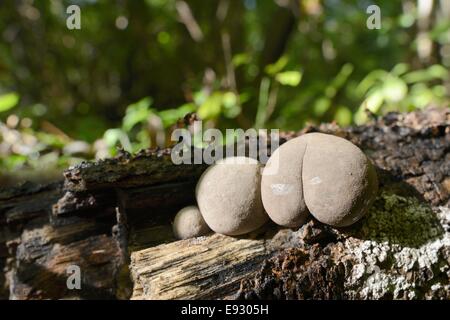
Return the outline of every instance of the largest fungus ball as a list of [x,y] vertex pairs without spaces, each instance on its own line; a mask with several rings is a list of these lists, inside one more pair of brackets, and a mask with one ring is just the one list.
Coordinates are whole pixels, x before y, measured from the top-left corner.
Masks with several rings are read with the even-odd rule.
[[310,133],[291,140],[279,147],[271,156],[264,170],[261,184],[263,204],[271,219],[278,224],[290,227],[296,227],[302,224],[310,212],[320,222],[336,227],[343,227],[351,225],[357,221],[365,214],[375,198],[378,188],[378,183],[375,170],[370,161],[360,149],[349,141],[332,135],[317,133]]
[[208,226],[215,232],[227,235],[241,235],[256,230],[269,220],[268,216],[264,211],[261,198],[260,186],[261,176],[261,166],[258,161],[250,158],[242,157],[230,157],[218,161],[217,163],[211,166],[204,172],[199,181],[196,188],[196,193],[197,203],[204,219]]

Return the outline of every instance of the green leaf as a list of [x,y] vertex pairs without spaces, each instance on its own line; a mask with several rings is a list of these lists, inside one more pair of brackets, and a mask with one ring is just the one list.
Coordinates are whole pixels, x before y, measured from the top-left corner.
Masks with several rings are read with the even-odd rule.
[[410,84],[412,83],[425,82],[437,79],[445,80],[448,76],[448,72],[446,68],[440,65],[432,65],[434,66],[430,66],[428,69],[422,70],[418,70],[410,72],[404,75],[403,78],[405,82]]
[[427,69],[427,71],[428,75],[432,78],[440,79],[444,80],[448,78],[448,72],[447,68],[446,68],[441,65],[436,64],[431,66]]
[[118,129],[119,128],[115,128],[113,129],[109,129],[105,131],[104,136],[105,143],[110,147],[115,145],[122,133],[122,130]]
[[404,81],[409,84],[415,83],[428,81],[429,79],[429,77],[426,71],[427,70],[416,70],[408,73],[403,76]]
[[397,77],[392,76],[388,76],[385,80],[382,91],[383,91],[384,98],[389,102],[398,102],[402,100],[406,95],[408,90],[408,88],[404,81]]
[[325,97],[321,97],[315,101],[313,108],[313,114],[314,112],[315,116],[320,117],[328,110],[331,105],[331,101],[330,99]]
[[409,13],[407,13],[400,15],[400,17],[398,18],[398,22],[401,27],[403,28],[407,28],[411,27],[414,23],[415,21],[415,17],[413,14]]
[[369,110],[373,113],[377,113],[381,107],[383,103],[384,99],[384,95],[382,90],[378,89],[372,92],[363,103],[363,106]]
[[359,84],[356,89],[356,91],[357,95],[362,96],[366,94],[370,89],[377,85],[378,82],[383,81],[381,80],[389,74],[385,71],[383,70],[375,70],[371,72],[370,72]]
[[202,119],[211,119],[216,118],[220,115],[222,103],[222,99],[223,95],[219,92],[216,92],[209,96],[206,100],[199,108],[197,112],[198,116]]
[[247,64],[251,62],[251,58],[249,54],[247,53],[239,53],[241,54],[237,54],[233,57],[232,62],[235,67],[238,67],[242,65]]
[[245,103],[250,100],[251,96],[251,93],[249,92],[244,92],[239,94],[239,100],[241,105]]
[[347,107],[343,106],[339,106],[337,110],[334,117],[337,123],[341,126],[347,126],[351,124],[352,120],[352,114],[351,110]]
[[0,164],[6,169],[11,171],[16,169],[22,166],[26,163],[27,159],[27,157],[23,155],[20,155],[12,154],[2,159],[1,160]]
[[193,98],[195,104],[200,106],[201,105],[207,100],[208,96],[205,90],[201,90],[194,93]]
[[181,119],[187,114],[191,112],[194,112],[196,108],[195,104],[191,103],[186,103],[188,104],[184,104],[177,108],[169,109],[158,112],[158,114],[162,120],[164,128],[165,127],[166,128],[174,124],[180,119]]
[[443,85],[437,85],[433,87],[432,86],[432,91],[434,95],[438,98],[444,98],[446,95],[446,87]]
[[348,79],[351,74],[353,73],[354,67],[351,63],[347,63],[342,66],[342,67],[339,72],[332,81],[331,85],[336,91],[342,87]]
[[8,110],[16,106],[19,101],[19,95],[13,92],[6,94],[0,96],[0,112],[3,112]]
[[368,118],[366,113],[365,110],[366,109],[364,104],[362,104],[358,109],[354,116],[354,120],[357,125],[361,125],[367,122]]
[[109,129],[105,131],[104,135],[103,139],[104,138],[105,142],[110,149],[114,148],[119,141],[121,145],[126,151],[132,151],[132,147],[128,137],[126,133],[122,130],[118,128],[112,128],[114,129]]
[[405,63],[399,63],[395,65],[391,71],[391,75],[392,74],[396,76],[399,76],[405,73],[409,70],[409,65]]
[[433,91],[426,85],[422,83],[420,83],[413,86],[412,85],[410,99],[412,103],[415,108],[423,108],[430,104],[433,100],[435,97]]
[[136,124],[146,121],[152,113],[150,107],[152,103],[152,99],[150,97],[146,97],[135,103],[128,106],[127,108],[125,118],[124,116],[123,121],[122,128],[127,132],[131,130]]
[[275,78],[280,84],[294,87],[298,85],[301,81],[302,75],[299,71],[286,71],[284,72],[278,73]]
[[235,93],[231,92],[225,92],[223,96],[223,112],[224,116],[231,119],[234,118],[240,114],[241,110],[239,103],[238,105],[238,100],[239,98]]
[[237,98],[236,94],[230,91],[229,92],[225,92],[223,95],[223,104],[225,108],[230,108],[236,105],[237,103]]
[[281,56],[276,62],[272,64],[270,64],[265,67],[265,71],[268,75],[272,75],[272,76],[278,73],[287,65],[288,61],[288,57],[286,56]]

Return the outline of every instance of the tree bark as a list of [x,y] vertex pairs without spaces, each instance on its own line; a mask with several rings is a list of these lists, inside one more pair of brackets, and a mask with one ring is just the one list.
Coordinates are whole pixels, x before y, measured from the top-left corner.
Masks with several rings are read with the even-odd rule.
[[[449,278],[450,132],[450,113],[448,109],[429,110],[407,114],[393,113],[362,127],[340,128],[333,124],[309,127],[298,133],[282,133],[282,142],[306,132],[318,131],[342,136],[360,146],[377,166],[380,180],[380,193],[371,211],[363,221],[347,230],[337,230],[323,226],[312,220],[298,230],[281,229],[269,224],[250,237],[236,238],[214,235],[174,243],[170,222],[181,207],[195,203],[194,186],[206,165],[173,165],[170,159],[170,150],[146,150],[134,156],[124,153],[114,159],[83,163],[65,171],[64,179],[59,182],[43,185],[28,183],[15,188],[0,191],[0,266],[4,271],[0,276],[0,298],[20,299],[100,298],[104,299],[149,298],[330,298],[449,298]],[[80,290],[69,290],[66,283],[68,277],[67,268],[75,264],[81,268],[82,285]],[[178,256],[180,265],[174,264],[170,257]],[[199,275],[191,280],[193,272]]]

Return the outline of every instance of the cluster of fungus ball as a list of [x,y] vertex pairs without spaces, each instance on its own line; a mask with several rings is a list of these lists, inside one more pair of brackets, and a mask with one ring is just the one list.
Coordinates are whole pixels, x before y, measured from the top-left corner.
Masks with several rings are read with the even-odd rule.
[[175,218],[173,226],[175,235],[182,239],[203,235],[211,230],[217,233],[233,236],[241,235],[256,230],[270,220],[283,227],[298,228],[305,222],[310,214],[319,221],[333,227],[346,227],[358,221],[367,211],[374,200],[378,190],[378,182],[375,169],[364,153],[356,146],[343,138],[321,133],[309,133],[286,142],[273,153],[264,167],[256,160],[244,157],[232,157],[221,160],[208,168],[200,178],[196,188],[196,196],[198,207],[189,207],[181,210]]

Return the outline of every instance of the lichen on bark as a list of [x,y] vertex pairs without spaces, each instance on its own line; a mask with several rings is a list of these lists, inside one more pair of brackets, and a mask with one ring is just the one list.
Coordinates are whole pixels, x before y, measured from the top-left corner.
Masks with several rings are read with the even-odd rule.
[[[349,298],[366,299],[379,299],[383,298],[404,299],[450,298],[449,282],[450,272],[449,264],[450,242],[449,226],[450,222],[450,212],[448,208],[441,207],[434,212],[423,204],[419,204],[416,199],[404,198],[393,195],[383,195],[384,201],[388,201],[390,210],[381,210],[375,207],[367,220],[379,218],[380,224],[372,225],[367,240],[361,239],[349,238],[344,241],[345,250],[351,252],[354,265],[345,285]],[[387,212],[400,217],[391,227],[390,232],[386,237],[384,216]],[[411,226],[404,227],[404,223],[408,224],[408,216],[411,220]],[[390,206],[395,205],[394,212]]]
[[411,197],[404,197],[386,192],[382,192],[368,212],[364,220],[361,228],[357,229],[355,236],[364,239],[373,240],[377,242],[387,242],[391,244],[397,244],[410,247],[419,247],[431,240],[437,238],[442,235],[444,231],[438,219],[429,205],[419,202],[417,198]]
[[450,278],[450,211],[447,207],[432,208],[413,197],[403,197],[383,190],[376,200],[374,205],[360,223],[348,228],[339,230],[327,227],[311,220],[291,236],[300,238],[291,247],[283,250],[276,256],[268,260],[254,278],[243,282],[236,298],[316,299],[450,299]]

